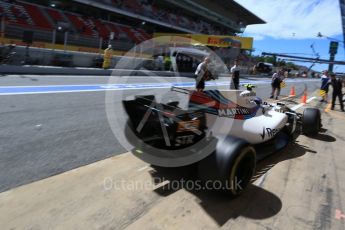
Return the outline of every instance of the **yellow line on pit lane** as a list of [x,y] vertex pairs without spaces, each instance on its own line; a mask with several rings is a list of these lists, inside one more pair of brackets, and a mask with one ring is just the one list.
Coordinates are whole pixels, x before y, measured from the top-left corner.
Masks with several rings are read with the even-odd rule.
[[329,114],[329,115],[340,119],[345,120],[345,119],[344,115],[341,115],[336,112],[337,111],[333,111],[329,108],[331,108],[331,103],[329,103],[325,109],[324,111]]
[[331,103],[328,103],[328,104],[325,109],[324,111],[327,113],[329,112],[331,107]]

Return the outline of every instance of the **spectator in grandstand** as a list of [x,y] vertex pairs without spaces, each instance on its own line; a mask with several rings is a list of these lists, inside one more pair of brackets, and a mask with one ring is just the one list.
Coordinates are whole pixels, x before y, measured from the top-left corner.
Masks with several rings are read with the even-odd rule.
[[210,72],[208,69],[208,65],[210,62],[210,61],[209,57],[206,57],[203,62],[200,63],[197,68],[195,72],[196,85],[196,89],[198,92],[202,92],[204,90],[205,86],[205,81],[209,79],[211,76],[210,77]]
[[275,95],[275,98],[277,101],[280,94],[281,87],[281,83],[284,79],[284,71],[282,70],[278,70],[278,72],[274,73],[272,77],[272,81],[271,84],[272,88],[272,92],[270,98],[273,99]]
[[235,60],[234,64],[231,68],[230,70],[231,76],[230,88],[233,88],[237,90],[239,89],[240,77],[240,69],[238,65],[238,60]]
[[342,91],[343,83],[344,85],[343,79],[339,78],[337,79],[335,74],[331,74],[331,84],[333,88],[332,101],[331,111],[332,110],[334,110],[336,98],[338,98],[338,99],[340,103],[341,111],[345,112],[344,111],[343,96]]
[[320,92],[321,98],[320,102],[326,102],[327,104],[328,96],[329,85],[330,83],[329,74],[327,70],[326,70],[322,72],[324,74],[321,77],[321,83]]

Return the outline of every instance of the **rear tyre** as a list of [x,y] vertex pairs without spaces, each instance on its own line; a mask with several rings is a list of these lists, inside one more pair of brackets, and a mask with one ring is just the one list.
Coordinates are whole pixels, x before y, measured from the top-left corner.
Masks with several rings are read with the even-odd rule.
[[313,108],[306,108],[304,111],[302,121],[302,130],[305,135],[310,135],[308,136],[317,135],[321,128],[321,114],[319,109]]
[[215,152],[198,163],[198,176],[204,181],[206,189],[227,191],[233,196],[238,196],[243,192],[248,185],[255,171],[256,161],[256,153],[254,148],[248,143],[242,139],[230,136],[226,136],[225,139],[218,142]]

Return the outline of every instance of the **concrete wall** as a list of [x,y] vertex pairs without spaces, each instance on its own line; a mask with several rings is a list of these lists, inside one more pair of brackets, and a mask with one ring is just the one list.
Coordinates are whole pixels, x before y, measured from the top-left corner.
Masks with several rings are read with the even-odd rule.
[[[10,58],[9,64],[14,65],[28,64],[41,65],[56,66],[79,67],[95,67],[95,59],[99,59],[103,56],[97,53],[93,53],[70,51],[54,50],[50,49],[38,48],[31,47],[28,49],[22,46],[18,46],[12,50],[15,54]],[[135,63],[130,61],[135,59],[131,57],[127,57],[113,56],[111,67],[114,67],[120,58],[129,60],[126,67],[133,70],[135,64],[143,62],[146,63],[151,61],[149,59],[137,58]],[[2,47],[2,56],[7,53],[8,47]]]

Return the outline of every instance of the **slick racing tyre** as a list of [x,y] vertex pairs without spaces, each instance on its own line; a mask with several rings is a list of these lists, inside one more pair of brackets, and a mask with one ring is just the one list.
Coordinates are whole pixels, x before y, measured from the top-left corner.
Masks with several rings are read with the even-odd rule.
[[206,189],[216,190],[220,190],[228,192],[233,196],[238,196],[243,192],[248,185],[255,171],[256,161],[256,151],[252,146],[242,139],[231,136],[226,136],[223,140],[219,141],[214,152],[209,156],[198,163],[198,174],[200,178],[204,183]]
[[302,130],[305,135],[310,135],[308,136],[317,135],[321,128],[321,114],[319,109],[313,108],[306,108],[304,111],[302,121]]

